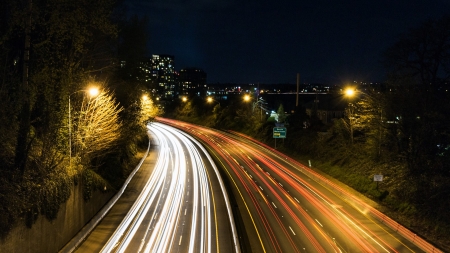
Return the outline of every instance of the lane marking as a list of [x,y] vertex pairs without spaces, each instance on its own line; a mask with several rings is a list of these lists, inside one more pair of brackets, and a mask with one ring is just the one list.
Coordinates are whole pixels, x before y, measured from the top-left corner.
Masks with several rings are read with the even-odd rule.
[[289,228],[293,234],[294,235],[296,235],[292,228],[289,226]]
[[315,220],[322,228],[323,226],[316,218]]

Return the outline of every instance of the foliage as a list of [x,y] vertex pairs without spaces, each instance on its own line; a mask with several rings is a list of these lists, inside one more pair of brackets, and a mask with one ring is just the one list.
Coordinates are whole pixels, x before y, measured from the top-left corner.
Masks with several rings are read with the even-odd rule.
[[413,87],[417,85],[432,87],[439,87],[449,81],[450,75],[450,14],[439,19],[427,21],[417,28],[412,29],[405,34],[392,46],[386,50],[384,62],[388,70],[390,76],[391,84]]
[[[117,53],[117,44],[124,52],[127,46],[117,41],[118,25],[112,22],[114,2],[110,0],[91,1],[83,0],[68,1],[56,0],[47,0],[30,3],[32,1],[9,1],[0,8],[0,118],[0,194],[2,216],[0,220],[1,235],[5,236],[19,220],[23,220],[28,226],[32,226],[40,214],[51,220],[55,219],[61,204],[67,200],[74,182],[83,184],[84,195],[87,200],[95,189],[111,188],[110,184],[102,176],[115,183],[124,176],[121,170],[128,169],[128,162],[135,162],[134,158],[137,151],[137,144],[146,141],[145,128],[136,116],[144,116],[138,97],[142,95],[131,97],[122,94],[132,94],[126,90],[116,98],[122,104],[122,108],[118,104],[112,93],[107,92],[107,85],[115,86],[117,92],[123,92],[119,87],[126,86],[117,71],[113,55]],[[84,90],[90,80],[106,80],[110,83],[104,85],[104,92],[95,99],[83,103],[84,97],[80,91]],[[73,136],[75,166],[82,174],[74,174],[69,168],[69,108],[75,128]],[[106,158],[113,157],[117,159],[115,164],[120,167],[113,173],[109,172],[104,166]],[[70,96],[73,107],[68,105]],[[154,114],[145,120],[151,120]],[[31,47],[24,47],[28,43]],[[29,51],[29,62],[27,57]]]
[[116,142],[120,137],[120,130],[122,126],[119,117],[119,113],[123,110],[115,101],[112,94],[110,94],[107,90],[103,90],[96,98],[90,98],[86,103],[84,100],[78,115],[74,119],[75,131],[75,144],[74,142],[75,150],[74,155],[79,156],[82,164],[87,164],[95,158],[102,156],[110,152],[112,148],[116,146]]
[[279,123],[284,123],[286,119],[286,116],[283,105],[281,104],[280,104],[278,109],[277,111],[278,119],[277,119]]

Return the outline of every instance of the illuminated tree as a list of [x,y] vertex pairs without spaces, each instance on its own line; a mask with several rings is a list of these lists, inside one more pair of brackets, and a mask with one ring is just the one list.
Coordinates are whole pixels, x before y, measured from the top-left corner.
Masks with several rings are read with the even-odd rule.
[[80,112],[74,120],[75,129],[76,127],[74,142],[75,156],[78,156],[82,164],[86,164],[95,158],[101,157],[112,151],[112,149],[120,137],[121,123],[119,119],[119,114],[123,109],[116,103],[111,93],[107,91],[102,91],[98,96],[87,101],[83,101]]
[[146,95],[145,95],[141,97],[140,106],[140,117],[139,122],[141,125],[145,125],[150,122],[154,120],[154,118],[161,114],[162,114],[162,110],[154,104],[153,100]]

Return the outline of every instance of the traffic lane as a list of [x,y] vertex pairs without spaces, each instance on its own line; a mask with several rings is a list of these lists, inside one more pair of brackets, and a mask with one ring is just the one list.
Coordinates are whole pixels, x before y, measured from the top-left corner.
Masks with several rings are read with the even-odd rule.
[[[233,236],[232,226],[229,220],[225,219],[221,219],[220,217],[227,217],[229,212],[223,192],[224,188],[213,186],[218,186],[222,184],[217,176],[213,166],[210,162],[206,162],[205,165],[208,181],[209,186],[211,190],[211,198],[213,209],[211,215],[214,215],[214,222],[215,226],[213,231],[211,231],[213,236],[216,240],[216,244],[218,245],[217,251],[212,248],[212,252],[235,252],[236,250],[235,246],[236,242],[234,241]],[[205,153],[200,153],[202,161],[209,161],[209,158]],[[198,147],[199,149],[202,147]]]
[[[328,210],[324,209],[323,203],[320,199],[316,199],[313,194],[302,189],[295,188],[291,186],[292,182],[285,181],[284,179],[277,176],[277,168],[274,168],[266,164],[261,160],[257,160],[262,156],[255,156],[254,159],[258,162],[260,170],[256,171],[263,178],[268,178],[267,182],[271,183],[273,187],[283,199],[286,204],[294,211],[293,215],[297,215],[308,228],[315,236],[316,238],[320,239],[323,245],[332,244],[339,244],[342,249],[361,250],[361,246],[358,243],[359,238],[353,238],[353,231],[347,231],[349,230],[348,226],[342,224],[340,220],[335,218],[335,215]],[[331,224],[328,226],[323,226],[326,224]],[[344,242],[343,245],[338,242]],[[370,250],[370,248],[366,248],[366,250]]]
[[[329,206],[340,216],[349,221],[355,228],[355,229],[361,233],[363,237],[370,237],[382,242],[383,242],[381,247],[379,243],[372,240],[373,244],[381,248],[380,250],[391,250],[393,251],[398,250],[420,252],[421,250],[415,245],[398,234],[393,235],[391,230],[383,224],[366,215],[362,211],[357,210],[337,196],[339,198],[330,199],[327,201]],[[323,187],[308,177],[305,182],[314,184],[324,190],[314,190],[314,192],[322,192],[323,195],[319,198],[326,196],[336,197],[335,193]],[[286,162],[284,158],[276,157],[279,158],[279,162]],[[290,171],[299,171],[295,169],[290,169]],[[299,176],[304,176],[302,172]]]
[[[271,204],[265,200],[264,201],[259,198],[257,199],[262,203],[264,204],[260,205],[264,208],[266,208],[265,213],[266,215],[271,213],[272,214],[272,218],[270,219],[274,224],[268,226],[277,227],[278,229],[277,234],[281,234],[282,235],[279,240],[283,240],[285,241],[281,244],[284,246],[289,245],[292,247],[285,250],[294,251],[298,251],[298,247],[293,242],[292,238],[291,238],[294,233],[293,232],[292,226],[287,226],[283,224],[279,216],[275,214],[275,211],[273,206],[272,208],[273,202]],[[309,242],[310,241],[306,241],[305,240],[304,245],[300,245],[302,247],[306,247],[305,245],[308,245],[312,247]],[[235,148],[233,149],[227,149],[232,153],[234,151],[239,151],[241,150]],[[254,188],[257,192],[261,191],[258,188],[254,187]],[[237,156],[236,152],[232,155]],[[229,155],[230,153],[228,152],[224,152]],[[288,214],[283,216],[288,217]],[[264,199],[264,197],[262,194],[262,198]],[[236,162],[235,158],[233,160]],[[222,144],[226,144],[224,143],[222,142]]]
[[[258,176],[251,176],[244,170],[255,170],[255,168],[250,168],[251,166],[248,161],[247,156],[238,153],[239,149],[235,149],[236,153],[233,153],[233,157],[237,160],[241,167],[241,173],[244,172],[247,178],[253,186],[253,190],[260,194],[262,198],[259,198],[260,203],[264,212],[272,227],[275,230],[278,241],[283,241],[282,246],[284,247],[283,251],[295,252],[303,248],[320,252],[326,252],[320,244],[305,227],[295,216],[292,211],[274,190],[261,178],[256,179]],[[292,230],[302,231],[302,233],[306,236],[298,238],[294,238],[295,234]],[[289,221],[285,222],[287,218]]]
[[[380,246],[381,248],[382,251],[384,249],[382,245],[379,245],[379,243],[375,241],[374,244],[375,242],[376,246]],[[346,246],[348,247],[343,246],[346,248],[355,248],[354,244],[353,246]],[[355,240],[360,240],[357,238],[355,238]],[[339,235],[343,233],[337,233]],[[343,240],[344,242],[346,241],[344,240]],[[370,250],[370,248],[367,249]],[[363,235],[364,236],[367,234]],[[334,236],[333,238],[335,238]]]
[[[412,242],[403,237],[381,222],[366,214],[364,210],[360,210],[350,203],[346,201],[335,191],[329,189],[306,176],[298,167],[294,166],[286,159],[281,158],[278,156],[280,163],[286,163],[285,167],[288,168],[288,174],[293,173],[295,174],[290,176],[296,180],[302,180],[302,185],[306,184],[308,188],[315,189],[312,191],[321,193],[320,198],[324,198],[332,210],[335,210],[337,214],[346,220],[350,219],[350,222],[355,226],[357,231],[361,231],[365,237],[377,238],[378,241],[384,242],[385,247],[387,250],[396,251],[398,250],[406,252],[422,252],[422,250]],[[360,230],[368,231],[368,234]]]
[[[405,243],[401,243],[399,244],[403,245],[398,247],[403,247],[407,244],[409,243],[407,241],[405,245]],[[402,239],[404,238],[400,236],[400,238],[399,239],[401,240]],[[398,242],[399,240],[395,240]],[[209,131],[208,129],[207,131]],[[412,246],[414,246],[413,244]],[[286,157],[286,159],[287,159],[287,158]],[[394,243],[395,243],[395,242],[394,241]]]
[[210,150],[216,160],[220,163],[228,177],[231,184],[233,185],[232,190],[240,210],[250,243],[253,252],[279,252],[277,244],[278,244],[274,239],[274,234],[267,225],[265,217],[261,212],[257,199],[254,194],[249,188],[247,180],[244,180],[240,174],[235,173],[236,167],[236,163],[227,152],[221,148],[211,144]]
[[[268,204],[273,206],[280,217],[285,219],[289,219],[288,223],[284,223],[285,227],[289,228],[290,232],[295,236],[297,234],[301,234],[300,239],[294,240],[299,243],[299,248],[321,252],[329,252],[337,250],[330,238],[325,237],[318,227],[315,220],[309,219],[309,216],[304,211],[303,209],[299,209],[297,204],[278,183],[266,177],[258,166],[250,166],[250,169],[246,172],[258,186],[261,192],[266,196]],[[300,214],[299,210],[304,212]],[[295,234],[293,230],[297,231]]]
[[[234,149],[229,149],[232,153],[232,150],[236,150],[236,148],[232,148]],[[226,145],[226,142],[225,144],[223,140],[222,142],[222,145]],[[214,142],[218,142],[217,143],[221,141],[217,140]],[[278,224],[280,225],[279,222]],[[282,231],[285,232],[287,231]],[[212,139],[212,138],[211,137],[211,139]],[[233,144],[232,143],[232,145],[233,145]],[[236,155],[236,154],[235,153],[235,155]],[[291,229],[291,228],[290,227],[290,229]],[[291,232],[292,232],[292,231],[291,230]],[[307,233],[307,232],[306,231],[306,233]],[[302,244],[302,246],[303,246],[303,245]]]
[[[188,152],[192,162],[196,162],[196,166],[192,166],[194,186],[194,196],[200,196],[196,201],[194,198],[197,208],[199,217],[193,226],[197,228],[198,231],[191,230],[191,234],[200,234],[200,240],[198,240],[194,247],[190,247],[190,250],[194,249],[195,252],[202,250],[209,252],[217,252],[220,245],[229,246],[224,248],[226,250],[230,248],[230,246],[236,246],[236,242],[229,244],[224,243],[220,244],[220,241],[224,240],[228,241],[233,240],[237,240],[237,235],[232,235],[229,231],[232,221],[229,216],[228,219],[220,219],[224,225],[223,226],[226,233],[221,233],[219,239],[219,223],[217,225],[216,200],[223,205],[225,205],[225,198],[226,194],[222,193],[214,197],[212,189],[216,188],[218,193],[223,188],[217,187],[213,187],[210,182],[212,177],[208,174],[207,165],[211,168],[212,166],[212,159],[206,159],[206,150],[200,151],[202,147],[195,143],[196,141],[192,139],[192,142],[185,141],[186,146],[190,146],[184,152]],[[224,208],[223,217],[227,217],[231,210]],[[216,177],[216,182],[219,182],[218,173],[213,172]],[[220,183],[215,185],[216,186],[220,185]],[[185,134],[180,132],[183,136]],[[185,135],[184,137],[190,137]],[[227,252],[233,252],[228,250]]]

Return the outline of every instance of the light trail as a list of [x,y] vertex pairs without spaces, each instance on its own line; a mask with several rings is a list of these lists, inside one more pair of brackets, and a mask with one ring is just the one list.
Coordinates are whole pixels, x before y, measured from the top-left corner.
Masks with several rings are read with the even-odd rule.
[[[123,252],[132,250],[139,252],[219,252],[221,247],[233,249],[228,252],[240,252],[240,248],[228,197],[218,171],[209,155],[195,140],[173,127],[157,123],[153,123],[147,128],[158,141],[160,150],[153,172],[136,201],[114,233],[100,252]],[[207,157],[208,166],[213,168],[215,178],[219,183],[222,195],[216,196],[212,193],[211,180],[206,163],[202,160],[202,155]],[[222,201],[227,208],[227,212],[223,212],[222,217],[226,216],[229,218],[217,220],[216,199]],[[218,233],[219,220],[224,228],[230,227],[228,234]],[[234,247],[229,247],[229,237],[234,243]],[[224,239],[227,243],[220,244]]]
[[[419,238],[416,242],[415,234],[411,241],[410,232],[390,230],[385,224],[391,225],[392,220],[381,214],[320,175],[283,154],[273,149],[246,137],[238,136],[182,122],[165,119],[157,119],[162,122],[173,125],[197,137],[214,153],[224,166],[225,170],[236,187],[240,187],[238,191],[245,206],[241,211],[248,211],[262,247],[266,251],[278,252],[283,251],[295,252],[301,249],[310,251],[335,252],[419,252],[423,249],[431,249],[436,252],[441,252]],[[371,217],[359,210],[370,210]],[[373,217],[382,217],[381,222],[373,219]],[[260,204],[259,194],[266,206]],[[401,225],[396,227],[404,229]],[[310,175],[311,179],[305,177]]]

